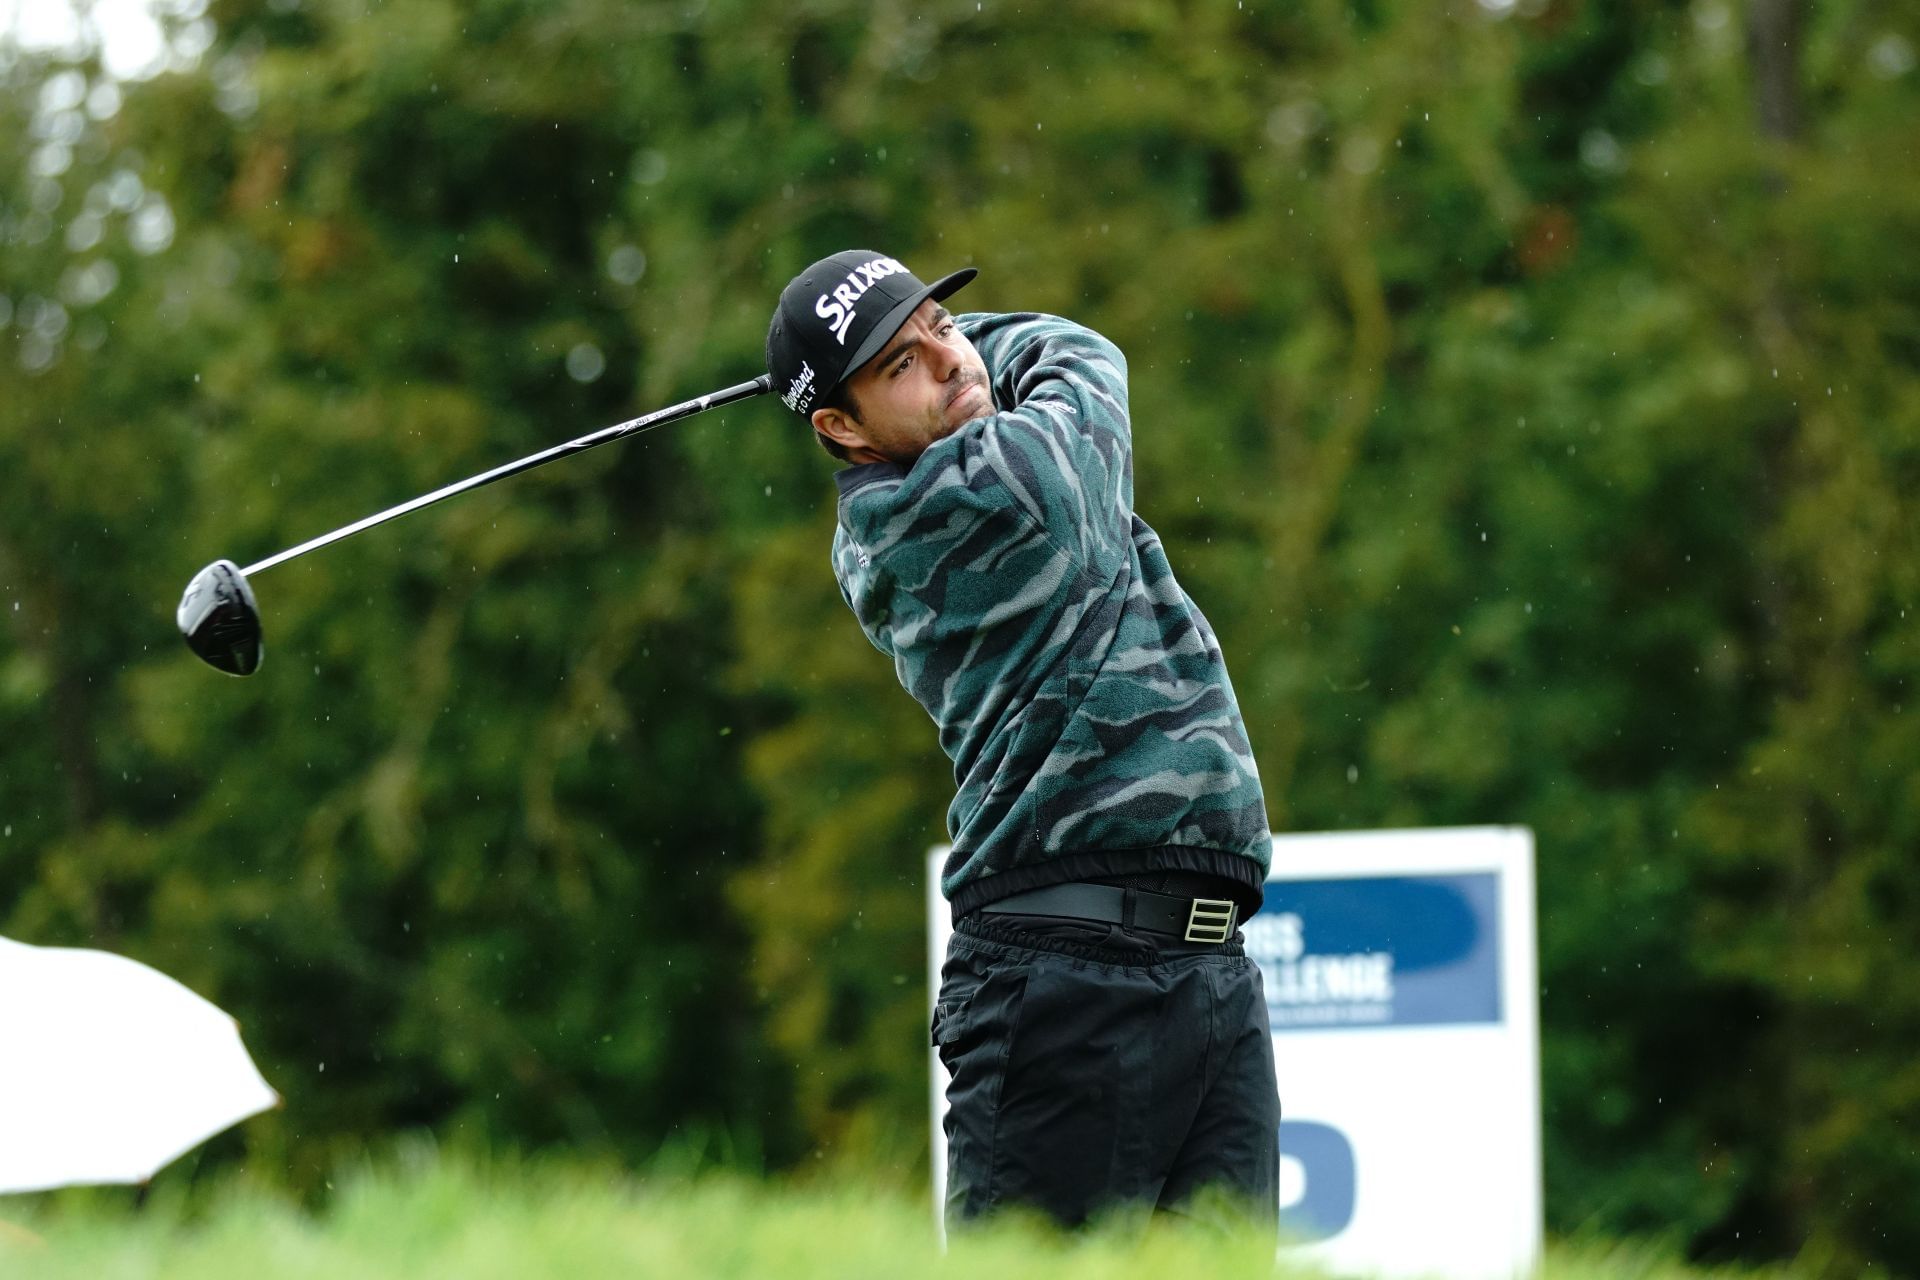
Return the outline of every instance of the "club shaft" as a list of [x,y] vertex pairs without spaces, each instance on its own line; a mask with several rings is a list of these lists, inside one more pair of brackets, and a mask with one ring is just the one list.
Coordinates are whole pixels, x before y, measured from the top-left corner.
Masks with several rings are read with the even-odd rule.
[[770,377],[766,375],[599,430],[503,465],[420,496],[277,553],[244,568],[241,573],[247,577],[301,555],[450,498],[543,465],[696,414],[768,392],[771,388]]

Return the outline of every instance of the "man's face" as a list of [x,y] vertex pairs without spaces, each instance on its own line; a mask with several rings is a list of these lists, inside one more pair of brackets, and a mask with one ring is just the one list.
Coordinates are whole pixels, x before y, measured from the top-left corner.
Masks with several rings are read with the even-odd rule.
[[846,380],[860,414],[857,418],[832,408],[814,411],[814,428],[845,446],[851,461],[890,461],[909,467],[929,445],[950,434],[967,422],[994,412],[985,364],[944,307],[929,298],[914,313],[876,357]]

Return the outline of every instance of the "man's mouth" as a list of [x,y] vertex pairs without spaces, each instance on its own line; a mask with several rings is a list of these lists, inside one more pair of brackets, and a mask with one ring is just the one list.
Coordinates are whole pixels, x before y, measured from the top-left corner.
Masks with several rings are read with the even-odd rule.
[[970,392],[981,391],[984,395],[984,386],[980,381],[971,379],[949,396],[943,409],[950,413]]

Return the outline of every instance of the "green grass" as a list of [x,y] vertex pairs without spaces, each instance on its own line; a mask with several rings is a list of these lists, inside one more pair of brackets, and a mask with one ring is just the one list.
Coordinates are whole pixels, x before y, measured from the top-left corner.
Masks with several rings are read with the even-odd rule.
[[[1189,1226],[1125,1227],[1065,1237],[1028,1223],[1007,1223],[969,1235],[941,1254],[926,1201],[829,1182],[806,1185],[761,1182],[730,1175],[625,1177],[580,1168],[518,1161],[472,1162],[417,1151],[343,1178],[325,1210],[311,1214],[280,1198],[232,1185],[211,1195],[157,1196],[135,1212],[123,1196],[0,1198],[0,1277],[119,1280],[182,1276],[198,1280],[399,1280],[420,1277],[817,1277],[821,1280],[941,1276],[979,1280],[1168,1280],[1175,1277],[1312,1276],[1308,1269],[1274,1270],[1270,1248]],[[1546,1270],[1557,1280],[1698,1280],[1705,1275],[1638,1250],[1591,1246],[1556,1251]]]

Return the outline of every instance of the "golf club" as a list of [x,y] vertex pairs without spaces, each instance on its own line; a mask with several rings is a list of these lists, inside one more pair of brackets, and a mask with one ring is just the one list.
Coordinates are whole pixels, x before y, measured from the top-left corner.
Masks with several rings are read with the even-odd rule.
[[258,670],[263,654],[262,630],[256,600],[248,579],[263,570],[456,495],[569,456],[705,411],[766,393],[772,388],[769,376],[763,376],[593,432],[428,493],[274,554],[243,569],[226,559],[216,560],[198,572],[187,586],[177,611],[177,624],[189,647],[207,663],[234,676],[247,676]]

